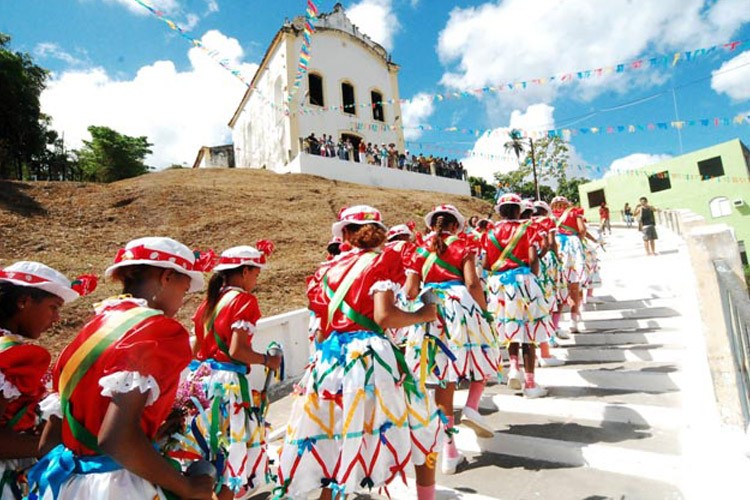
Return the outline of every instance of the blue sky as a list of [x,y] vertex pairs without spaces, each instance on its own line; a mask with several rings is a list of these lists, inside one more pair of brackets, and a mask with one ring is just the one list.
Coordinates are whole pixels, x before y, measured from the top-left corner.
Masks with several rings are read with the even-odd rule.
[[[456,132],[407,130],[410,150],[461,158],[471,149],[476,155],[466,162],[472,174],[490,177],[493,171],[513,169],[513,159],[500,157],[508,126],[534,130],[568,127],[573,129],[675,121],[674,98],[682,120],[749,115],[750,111],[750,0],[492,0],[363,0],[342,2],[357,26],[392,52],[394,61],[401,65],[400,96],[408,100],[403,115],[408,124],[495,132],[481,135]],[[43,110],[52,116],[54,127],[64,132],[70,147],[78,147],[88,124],[108,125],[128,135],[146,135],[155,145],[151,163],[159,167],[192,162],[200,146],[224,143],[231,137],[226,125],[244,90],[244,85],[132,0],[0,0],[0,31],[12,35],[12,48],[30,53],[37,63],[53,71],[42,101]],[[306,0],[149,0],[206,45],[217,50],[249,78],[283,20],[304,13]],[[575,162],[600,168],[580,172],[596,178],[606,171],[638,167],[681,151],[677,130],[671,129],[629,133],[574,134],[571,138]],[[439,101],[431,97],[438,93],[465,91],[502,83],[540,78],[722,44],[735,40],[749,40],[732,51],[722,49],[687,63],[591,78],[562,85],[545,84],[525,90]],[[750,123],[739,125],[682,128],[682,149],[686,152],[738,137],[750,144]],[[335,1],[316,0],[320,11],[331,11]]]

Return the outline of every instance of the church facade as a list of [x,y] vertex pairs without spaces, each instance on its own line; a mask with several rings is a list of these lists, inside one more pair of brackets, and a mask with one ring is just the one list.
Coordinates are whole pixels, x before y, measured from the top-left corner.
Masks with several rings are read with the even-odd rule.
[[361,140],[374,145],[393,144],[400,151],[404,151],[398,78],[399,66],[390,61],[387,51],[358,30],[347,17],[343,7],[338,3],[331,13],[319,16],[312,39],[309,69],[291,101],[286,100],[296,76],[298,59],[303,40],[304,17],[285,23],[275,36],[238,108],[230,121],[237,166],[279,170],[293,161],[302,150],[302,139],[313,133],[319,139],[324,133],[335,141],[343,136],[357,146]]

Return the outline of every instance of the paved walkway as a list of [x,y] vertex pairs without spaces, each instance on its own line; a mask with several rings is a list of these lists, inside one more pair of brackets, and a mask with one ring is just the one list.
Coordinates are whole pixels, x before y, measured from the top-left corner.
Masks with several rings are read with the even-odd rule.
[[[723,491],[730,498],[748,498],[723,478],[731,472],[714,454],[724,438],[716,438],[717,420],[702,341],[695,289],[684,249],[679,239],[663,233],[657,245],[658,256],[646,257],[637,231],[616,228],[602,255],[602,286],[594,293],[604,303],[587,305],[583,314],[586,332],[574,335],[553,352],[568,361],[564,367],[538,369],[538,381],[550,390],[548,398],[529,400],[501,385],[490,386],[482,402],[482,412],[497,431],[492,439],[477,439],[470,429],[459,426],[457,446],[469,459],[453,476],[443,476],[438,472],[438,499],[482,500],[491,498],[514,499],[647,499],[710,498]],[[289,397],[272,405],[270,421],[281,424],[289,407]],[[410,490],[399,484],[389,489],[392,498],[415,499],[413,482]],[[748,468],[744,456],[729,456],[732,466]],[[464,403],[467,391],[456,392],[457,407]]]

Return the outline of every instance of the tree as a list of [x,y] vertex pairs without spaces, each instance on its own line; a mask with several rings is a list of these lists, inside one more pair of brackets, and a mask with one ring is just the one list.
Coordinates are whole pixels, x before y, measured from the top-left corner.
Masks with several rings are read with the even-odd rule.
[[471,189],[472,195],[494,204],[495,201],[497,188],[493,186],[484,179],[482,178],[470,176],[468,179]]
[[573,204],[578,204],[580,201],[578,186],[585,183],[590,182],[590,179],[576,177],[570,179],[564,178],[562,182],[559,185],[557,191],[559,195],[564,196]]
[[104,126],[89,126],[88,130],[92,137],[91,141],[84,141],[84,146],[76,152],[84,180],[99,182],[112,182],[141,175],[148,172],[149,168],[144,162],[146,156],[152,152],[150,148],[152,145],[145,136],[137,137],[126,136]]
[[[498,193],[508,193],[510,192],[518,194],[524,198],[537,199],[537,188],[532,181],[528,180],[528,173],[518,169],[505,174],[497,173],[494,175],[498,185]],[[546,185],[540,184],[538,186],[540,198],[544,200],[550,200],[555,194],[553,189]]]
[[24,53],[13,52],[8,48],[11,37],[0,32],[0,147],[0,178],[13,178],[20,179],[24,177],[24,167],[29,168],[35,158],[43,156],[46,148],[46,126],[40,110],[39,96],[45,87],[47,71],[33,63],[29,55]]
[[540,182],[547,182],[548,185],[560,185],[566,177],[566,172],[569,167],[569,147],[566,141],[560,136],[546,136],[534,141],[534,154],[532,157],[531,152],[527,153],[524,163],[528,164],[534,162],[536,163]]

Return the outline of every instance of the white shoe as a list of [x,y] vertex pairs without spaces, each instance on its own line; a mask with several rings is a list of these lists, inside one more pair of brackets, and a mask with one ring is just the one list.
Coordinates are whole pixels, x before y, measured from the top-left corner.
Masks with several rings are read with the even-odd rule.
[[447,453],[444,451],[442,454],[441,467],[441,472],[445,475],[450,475],[455,474],[457,467],[467,459],[463,454],[459,452],[458,456],[454,458],[448,458]]
[[544,388],[538,385],[533,386],[535,387],[528,388],[524,388],[523,392],[525,397],[531,399],[539,398],[544,397],[548,395],[548,391]]
[[508,373],[507,382],[508,387],[513,390],[522,390],[522,377],[520,371],[515,369],[511,368]]
[[559,339],[567,340],[571,338],[568,332],[565,331],[561,329],[556,330],[556,331],[554,335]]
[[538,366],[543,367],[550,367],[561,366],[565,364],[565,361],[552,356],[546,358],[541,356],[537,357]]
[[490,438],[494,436],[494,430],[490,427],[482,416],[475,410],[469,407],[463,407],[462,416],[460,423],[472,429],[478,437],[485,438]]
[[569,329],[569,333],[580,333],[579,324],[580,323],[576,320],[572,320]]
[[492,398],[491,395],[485,394],[480,399],[479,407],[487,411],[496,412],[500,410],[497,405]]

